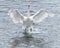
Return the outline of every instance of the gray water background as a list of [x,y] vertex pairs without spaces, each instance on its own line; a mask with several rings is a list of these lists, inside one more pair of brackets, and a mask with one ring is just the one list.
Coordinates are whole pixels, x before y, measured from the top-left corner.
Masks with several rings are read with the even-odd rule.
[[[33,36],[39,39],[40,37],[43,38],[46,42],[53,41],[51,43],[45,44],[44,44],[43,48],[60,48],[60,0],[29,0],[31,1],[27,0],[0,0],[0,48],[9,48],[10,47],[8,42],[12,39],[10,38],[13,38],[17,36],[22,36],[22,32],[23,30],[21,28],[21,24],[14,24],[11,19],[8,15],[7,12],[8,14],[9,9],[18,9],[20,12],[21,13],[26,16],[27,14],[27,5],[30,4],[31,14],[32,15],[36,13],[39,9],[44,9],[49,11],[50,12],[54,12],[52,13],[56,14],[53,18],[49,17],[47,18],[39,24],[34,26],[34,30],[35,28],[34,32],[40,32],[38,33],[33,33]],[[37,47],[35,46],[34,48],[39,48]],[[21,48],[20,46],[19,48]],[[31,48],[33,48],[32,46]],[[40,48],[42,47],[38,47]]]

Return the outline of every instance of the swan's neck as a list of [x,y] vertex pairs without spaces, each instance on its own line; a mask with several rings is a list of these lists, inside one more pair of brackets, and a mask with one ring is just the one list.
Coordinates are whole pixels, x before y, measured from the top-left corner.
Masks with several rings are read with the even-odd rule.
[[28,5],[28,10],[27,14],[29,15],[27,15],[29,18],[30,14],[30,5]]

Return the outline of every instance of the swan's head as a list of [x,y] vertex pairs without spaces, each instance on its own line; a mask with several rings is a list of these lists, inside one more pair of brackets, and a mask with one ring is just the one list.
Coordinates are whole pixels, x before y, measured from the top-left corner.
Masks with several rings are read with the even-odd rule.
[[30,5],[28,5],[28,8],[30,8]]

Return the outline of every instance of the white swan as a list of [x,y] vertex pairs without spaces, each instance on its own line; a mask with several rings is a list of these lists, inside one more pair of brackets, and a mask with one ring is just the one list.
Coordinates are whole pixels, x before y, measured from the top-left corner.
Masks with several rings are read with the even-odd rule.
[[26,16],[24,16],[17,11],[19,10],[9,10],[9,14],[12,19],[14,23],[19,23],[19,22],[23,24],[24,24],[24,26],[26,29],[30,27],[32,27],[30,26],[34,23],[38,23],[42,21],[44,19],[49,16],[53,17],[55,15],[50,13],[49,13],[43,10],[39,10],[35,15],[31,16],[30,15],[30,8],[29,10],[30,6],[29,4],[28,7],[28,15]]

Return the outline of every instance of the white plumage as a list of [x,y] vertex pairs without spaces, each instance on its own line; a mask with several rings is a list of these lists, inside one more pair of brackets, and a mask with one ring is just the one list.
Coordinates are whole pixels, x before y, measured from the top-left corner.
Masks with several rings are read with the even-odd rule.
[[19,10],[9,10],[9,13],[8,13],[12,19],[14,23],[19,23],[19,22],[23,24],[24,24],[25,28],[27,28],[32,27],[30,26],[34,23],[39,23],[40,22],[49,16],[53,17],[54,15],[54,14],[46,12],[45,10],[39,10],[35,15],[31,16],[30,15],[30,10],[28,5],[28,16],[24,16],[17,11]]

